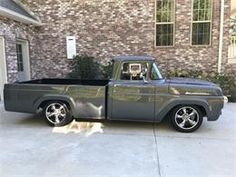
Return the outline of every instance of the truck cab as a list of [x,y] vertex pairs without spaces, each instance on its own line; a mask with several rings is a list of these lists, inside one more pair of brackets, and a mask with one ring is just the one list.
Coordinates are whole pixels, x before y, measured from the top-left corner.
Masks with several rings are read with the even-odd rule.
[[168,85],[163,78],[158,68],[154,58],[150,57],[114,57],[113,60],[113,75],[108,87],[108,99],[108,114],[111,119],[124,120],[142,121],[146,121],[150,122],[157,121],[155,114],[155,105],[159,99],[160,100],[161,96],[158,97],[158,92],[163,94],[168,93]]

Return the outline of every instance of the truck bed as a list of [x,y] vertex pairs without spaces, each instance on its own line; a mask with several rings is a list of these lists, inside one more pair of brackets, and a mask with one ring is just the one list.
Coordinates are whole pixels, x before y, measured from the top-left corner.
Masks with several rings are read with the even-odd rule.
[[36,80],[32,80],[21,82],[16,82],[19,84],[51,84],[55,85],[53,84],[66,85],[83,85],[100,86],[106,86],[108,84],[109,80],[88,80],[72,79],[40,79]]
[[4,95],[5,109],[9,111],[23,112],[30,113],[35,113],[39,107],[43,107],[47,100],[60,100],[65,102],[69,102],[70,105],[73,110],[73,117],[90,118],[101,119],[105,118],[106,97],[107,87],[109,80],[90,80],[68,79],[40,79],[38,80],[33,80],[21,82],[17,82],[12,84],[5,84],[4,91]]

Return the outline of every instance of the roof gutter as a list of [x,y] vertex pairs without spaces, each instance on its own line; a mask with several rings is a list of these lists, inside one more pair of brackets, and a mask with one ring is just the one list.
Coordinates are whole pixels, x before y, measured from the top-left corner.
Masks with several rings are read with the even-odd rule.
[[13,1],[19,6],[23,9],[34,18],[38,21],[40,21],[40,19],[29,9],[31,8],[27,8],[29,7],[24,4],[19,0],[11,0]]
[[42,26],[42,23],[41,22],[28,17],[20,14],[18,13],[8,9],[0,6],[0,15],[10,18],[23,23],[27,24],[31,24],[35,26]]
[[222,57],[223,47],[223,43],[224,27],[224,7],[225,1],[223,0],[221,0],[221,7],[220,22],[220,29],[219,42],[219,46],[218,61],[218,73],[221,73],[222,65]]

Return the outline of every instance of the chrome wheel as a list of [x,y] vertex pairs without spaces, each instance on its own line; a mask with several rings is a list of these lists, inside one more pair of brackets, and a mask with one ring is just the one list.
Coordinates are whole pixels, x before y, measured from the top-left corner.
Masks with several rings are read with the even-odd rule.
[[66,118],[66,108],[63,104],[59,103],[52,103],[48,105],[45,110],[45,114],[46,118],[50,123],[55,124],[53,125],[59,124],[65,120]]
[[196,127],[199,122],[200,118],[198,117],[200,117],[198,111],[192,107],[189,107],[185,106],[187,107],[182,107],[176,111],[175,115],[174,120],[177,126],[182,129],[187,130],[194,129],[192,128]]

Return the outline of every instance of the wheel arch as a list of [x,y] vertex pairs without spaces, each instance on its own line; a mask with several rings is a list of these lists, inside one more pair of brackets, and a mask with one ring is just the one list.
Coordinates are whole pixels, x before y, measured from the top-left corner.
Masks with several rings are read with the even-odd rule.
[[59,101],[65,103],[70,109],[72,113],[73,116],[74,114],[75,108],[75,104],[74,100],[70,97],[61,95],[46,95],[42,97],[41,97],[34,102],[34,108],[36,111],[40,109],[41,108],[43,108],[48,102],[53,101]]
[[171,101],[165,105],[164,105],[162,110],[161,110],[157,116],[157,120],[158,122],[161,121],[170,114],[172,110],[173,110],[177,107],[182,105],[197,106],[202,112],[203,116],[208,116],[210,110],[209,109],[209,104],[204,100],[191,100],[187,99],[187,100],[182,99],[178,99],[178,100]]

